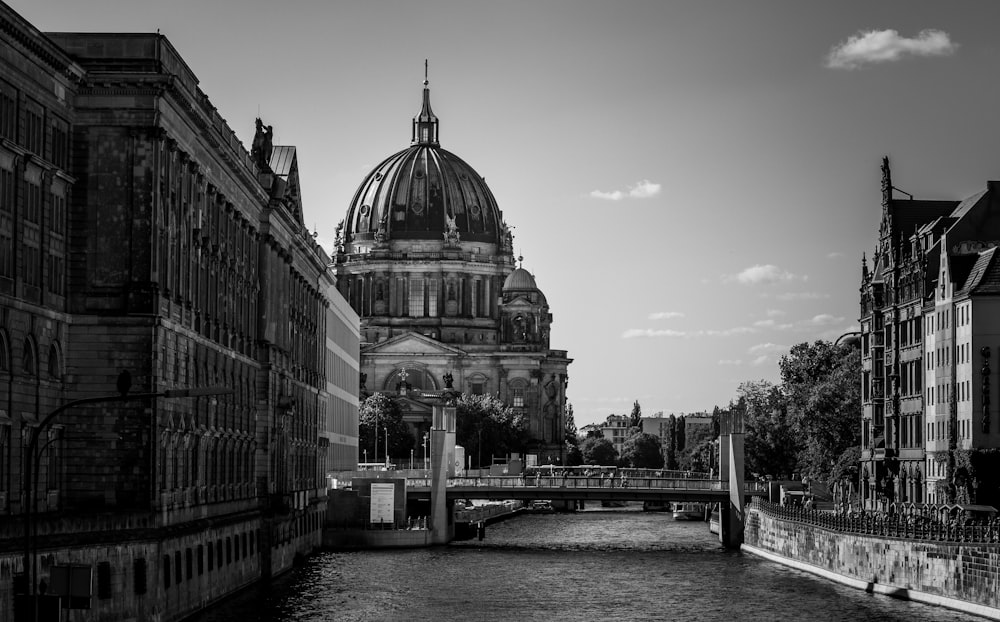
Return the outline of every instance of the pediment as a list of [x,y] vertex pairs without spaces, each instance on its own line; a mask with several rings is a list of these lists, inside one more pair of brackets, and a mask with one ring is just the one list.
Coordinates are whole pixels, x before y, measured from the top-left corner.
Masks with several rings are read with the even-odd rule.
[[504,310],[511,311],[527,311],[535,309],[537,305],[526,298],[522,296],[518,296],[503,304]]
[[363,348],[363,353],[367,355],[376,354],[414,354],[456,356],[462,356],[466,354],[463,350],[447,345],[419,333],[411,332],[391,338],[386,341]]

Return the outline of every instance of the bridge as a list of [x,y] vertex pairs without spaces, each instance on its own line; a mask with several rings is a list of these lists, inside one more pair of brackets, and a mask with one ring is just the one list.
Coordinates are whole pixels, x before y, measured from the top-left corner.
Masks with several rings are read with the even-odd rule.
[[[579,476],[486,476],[482,477],[454,477],[446,479],[445,498],[449,503],[461,499],[505,500],[600,501],[636,501],[726,503],[730,498],[729,482],[711,479],[648,477],[629,478],[625,486],[618,480]],[[411,500],[429,499],[432,493],[431,478],[408,478],[407,483],[407,497]],[[748,481],[743,485],[743,495],[766,494],[766,482]]]

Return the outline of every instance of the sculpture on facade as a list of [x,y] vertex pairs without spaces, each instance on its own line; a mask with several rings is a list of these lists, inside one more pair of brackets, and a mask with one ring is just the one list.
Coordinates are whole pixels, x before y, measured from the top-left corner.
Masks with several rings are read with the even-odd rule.
[[251,149],[251,157],[260,169],[270,169],[269,164],[273,149],[272,139],[273,137],[273,129],[271,125],[265,127],[261,119],[257,117],[256,122],[256,130]]
[[446,230],[444,233],[444,239],[448,245],[458,245],[460,241],[460,236],[456,222],[456,220],[454,216],[448,213],[445,214],[446,222]]

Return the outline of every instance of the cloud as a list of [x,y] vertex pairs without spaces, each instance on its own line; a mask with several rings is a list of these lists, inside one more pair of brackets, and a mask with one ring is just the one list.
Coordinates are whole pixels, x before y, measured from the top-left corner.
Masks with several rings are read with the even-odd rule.
[[725,280],[735,280],[743,285],[771,284],[790,281],[799,279],[804,280],[808,278],[804,276],[798,276],[782,269],[772,264],[758,264],[747,268],[734,276],[729,277]]
[[909,56],[946,56],[954,53],[958,46],[951,41],[948,34],[940,30],[927,29],[922,31],[914,38],[901,37],[895,29],[863,31],[850,37],[844,42],[832,48],[826,59],[826,67],[836,69],[855,69],[867,64],[898,61]]
[[789,292],[780,294],[775,297],[781,301],[808,300],[813,300],[826,299],[830,298],[830,294],[815,292]]
[[652,338],[659,337],[685,337],[689,335],[684,331],[680,331],[669,329],[661,329],[657,330],[651,329],[627,329],[622,335],[623,340],[624,339],[643,337]]
[[684,317],[684,314],[680,312],[666,311],[668,312],[654,312],[649,314],[648,319],[653,320],[670,319]]
[[788,346],[768,342],[766,343],[756,344],[748,349],[748,354],[772,354],[782,352],[782,353],[788,350]]
[[764,329],[783,330],[787,330],[793,328],[793,324],[787,323],[778,323],[773,319],[767,319],[754,322],[755,327]]
[[768,355],[763,355],[758,357],[751,361],[751,365],[756,366],[760,366],[768,362],[770,359]]
[[670,329],[628,329],[622,335],[622,339],[639,338],[655,338],[664,337],[687,338],[712,337],[727,337],[736,335],[749,334],[757,332],[756,328],[748,327],[734,327],[726,329],[712,329],[689,331],[681,331]]
[[742,364],[742,361],[738,359],[724,359],[718,361],[718,365],[723,366],[738,366]]
[[827,254],[826,257],[831,260],[837,259],[845,257],[845,253],[837,251],[834,251]]
[[806,324],[812,326],[830,326],[842,322],[844,318],[835,316],[828,314],[819,314],[810,319],[805,321]]
[[600,199],[618,201],[627,198],[633,198],[638,199],[654,197],[660,193],[661,189],[661,185],[647,180],[643,180],[638,182],[625,191],[620,190],[616,190],[608,192],[599,190],[594,190],[589,193],[589,197]]
[[767,317],[772,318],[777,317],[781,317],[787,315],[786,311],[778,309],[768,309],[765,313]]

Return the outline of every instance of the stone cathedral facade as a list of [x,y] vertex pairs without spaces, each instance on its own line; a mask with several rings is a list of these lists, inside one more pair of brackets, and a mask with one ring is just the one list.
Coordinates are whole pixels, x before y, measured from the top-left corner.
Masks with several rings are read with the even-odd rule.
[[410,146],[384,159],[362,180],[337,231],[334,253],[338,288],[361,318],[363,391],[394,393],[417,440],[430,428],[431,402],[421,394],[445,388],[445,374],[452,374],[455,390],[470,394],[491,393],[528,416],[531,441],[526,453],[540,463],[562,464],[564,453],[564,411],[570,359],[565,351],[550,348],[551,313],[546,299],[532,274],[515,263],[510,228],[483,177],[457,155],[440,147],[438,118],[431,109],[429,85],[425,79],[421,109],[413,119]]

